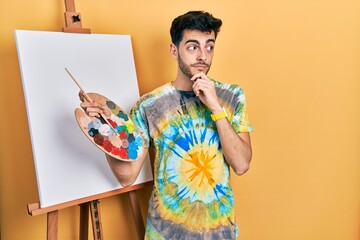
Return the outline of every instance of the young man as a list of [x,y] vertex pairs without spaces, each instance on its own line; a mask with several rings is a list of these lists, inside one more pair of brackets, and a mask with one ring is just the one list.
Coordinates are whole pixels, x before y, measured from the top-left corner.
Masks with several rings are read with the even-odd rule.
[[[172,57],[178,61],[178,68],[177,75],[174,81],[164,85],[141,97],[130,112],[131,117],[138,129],[143,135],[147,146],[155,148],[154,171],[154,186],[149,205],[145,239],[235,239],[238,234],[234,213],[234,201],[232,189],[230,183],[230,166],[237,175],[242,175],[248,170],[252,154],[249,132],[253,130],[248,121],[244,94],[240,86],[221,83],[211,79],[207,76],[213,57],[216,38],[222,24],[222,21],[203,11],[191,11],[174,19],[170,31],[172,40],[170,51]],[[132,184],[135,180],[143,163],[143,159],[133,162],[123,162],[107,156],[110,165],[121,184],[125,186]],[[87,111],[90,116],[108,112],[106,108],[96,103],[82,103],[81,106]]]

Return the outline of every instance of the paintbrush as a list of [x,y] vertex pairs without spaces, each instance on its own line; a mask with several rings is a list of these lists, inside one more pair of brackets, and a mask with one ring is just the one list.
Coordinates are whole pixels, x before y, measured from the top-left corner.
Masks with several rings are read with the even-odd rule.
[[[90,102],[94,102],[92,100],[86,93],[75,78],[74,77],[66,67],[65,68],[65,69],[70,76],[76,84],[79,87],[83,94],[86,100],[86,101]],[[115,130],[111,124],[104,115],[100,113],[100,115],[104,121],[108,124],[113,131],[118,135],[117,131]]]

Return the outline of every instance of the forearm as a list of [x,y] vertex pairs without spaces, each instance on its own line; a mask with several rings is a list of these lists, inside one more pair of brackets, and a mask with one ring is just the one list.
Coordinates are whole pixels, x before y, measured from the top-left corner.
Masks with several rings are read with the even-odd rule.
[[223,152],[225,158],[228,163],[232,168],[237,175],[241,175],[245,173],[249,168],[252,155],[252,151],[251,146],[250,137],[248,133],[243,133],[237,134],[232,127],[226,117],[217,121],[216,120],[216,124]]
[[130,185],[134,183],[140,172],[142,166],[144,162],[147,151],[146,152],[144,148],[144,151],[142,155],[138,160],[130,162],[126,161],[122,161],[114,158],[108,155],[106,155],[109,165],[114,175],[122,186],[125,187]]
[[[223,118],[216,121],[216,125],[220,139],[221,144],[224,156],[229,165],[233,168],[234,172],[238,175],[242,175],[248,170],[252,155],[250,137],[248,133],[243,133],[237,134],[232,127],[227,118]],[[212,114],[218,114],[222,112],[223,108],[220,103],[216,93],[214,82],[209,79],[203,72],[196,74],[190,79],[194,81],[193,90],[203,104],[204,104],[208,107]]]

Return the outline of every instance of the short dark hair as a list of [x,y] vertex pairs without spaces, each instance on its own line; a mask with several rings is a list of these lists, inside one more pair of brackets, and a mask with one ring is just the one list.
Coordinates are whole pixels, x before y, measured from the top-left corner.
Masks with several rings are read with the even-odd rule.
[[214,31],[216,39],[222,23],[220,19],[213,17],[210,13],[202,11],[190,11],[179,16],[173,20],[171,27],[170,32],[172,43],[178,46],[181,41],[183,37],[183,31],[187,29],[192,30],[198,30],[202,32],[209,32]]

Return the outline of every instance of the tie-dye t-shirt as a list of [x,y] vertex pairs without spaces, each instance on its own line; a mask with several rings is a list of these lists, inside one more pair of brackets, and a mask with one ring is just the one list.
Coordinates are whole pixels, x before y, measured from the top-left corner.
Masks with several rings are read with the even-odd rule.
[[[157,240],[164,239],[188,240],[195,239],[235,239],[238,233],[234,212],[234,200],[233,193],[230,183],[230,175],[229,166],[224,158],[215,124],[210,117],[211,113],[207,108],[192,91],[179,91],[169,83],[143,96],[135,105],[131,112],[132,119],[144,135],[147,144],[155,149],[154,170],[154,187],[150,201],[147,219],[145,239]],[[227,111],[229,121],[237,133],[253,131],[249,123],[246,110],[244,93],[239,86],[226,84],[214,81],[217,94],[221,104]]]

